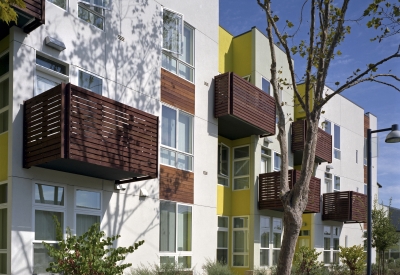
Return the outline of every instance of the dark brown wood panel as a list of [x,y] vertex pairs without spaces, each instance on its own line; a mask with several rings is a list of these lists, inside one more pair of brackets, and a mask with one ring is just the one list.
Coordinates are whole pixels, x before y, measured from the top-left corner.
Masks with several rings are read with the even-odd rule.
[[[280,191],[280,172],[270,172],[272,173],[259,174],[259,194],[258,207],[260,210],[265,209],[279,211],[283,211],[283,206],[281,201],[279,197]],[[320,178],[312,177],[310,181],[308,202],[304,213],[320,213]],[[300,177],[300,171],[294,170],[289,170],[289,187],[292,188],[296,182]]]
[[195,85],[176,75],[164,69],[161,69],[161,100],[166,103],[171,105],[177,108],[192,114],[195,114]]
[[180,202],[193,204],[194,196],[194,173],[186,171],[177,169],[169,166],[160,165],[160,199],[175,201]]
[[[157,177],[158,165],[158,118],[152,115],[115,101],[71,84],[62,84],[24,103],[24,167],[28,168],[35,165],[63,171],[64,167],[58,162],[52,166],[51,161],[63,159],[75,161],[83,166],[87,163],[88,171],[81,169],[80,174],[96,177],[107,175],[102,169],[107,168],[116,180],[126,179],[127,174],[139,178],[145,176],[152,178]],[[64,171],[70,171],[67,166]]]
[[342,192],[327,193],[323,194],[323,207],[322,220],[329,220],[342,222],[349,223],[362,223],[366,222],[367,218],[367,196],[363,194],[352,191],[346,191]]
[[228,72],[215,77],[215,88],[214,111],[214,116],[217,118],[225,118],[227,115],[242,121],[254,127],[254,131],[250,130],[246,135],[260,134],[259,133],[261,129],[263,135],[271,135],[275,134],[276,107],[274,99],[263,91],[237,75],[231,72]]
[[[315,159],[316,162],[327,162],[332,163],[332,136],[323,130],[318,127],[318,136],[316,148]],[[292,138],[291,149],[293,153],[300,152],[304,152],[304,146],[306,141],[307,125],[306,121],[304,120],[299,120],[292,123]]]

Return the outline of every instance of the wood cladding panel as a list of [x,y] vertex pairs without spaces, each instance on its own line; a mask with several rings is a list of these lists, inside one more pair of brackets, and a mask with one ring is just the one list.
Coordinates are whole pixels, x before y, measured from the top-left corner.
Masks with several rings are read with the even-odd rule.
[[[316,162],[327,162],[332,163],[332,136],[323,130],[318,127],[318,136],[315,155]],[[291,148],[292,152],[301,152],[304,150],[304,146],[306,141],[307,125],[306,121],[304,120],[299,120],[292,123],[292,139]]]
[[186,171],[177,169],[169,166],[160,165],[160,199],[180,202],[193,204],[194,198],[194,173]]
[[[71,84],[61,84],[29,100],[24,103],[24,167],[28,168],[32,166],[43,165],[47,168],[57,167],[53,169],[69,171],[67,167],[63,167],[59,161],[52,166],[51,161],[63,159],[75,161],[81,165],[89,164],[87,173],[82,167],[80,174],[96,177],[105,176],[109,179],[107,173],[116,180],[124,179],[128,176],[137,177],[145,176],[156,179],[158,167],[158,117],[136,109]],[[112,170],[100,171],[105,168]],[[96,169],[89,165],[95,165]]]
[[[215,89],[214,112],[214,116],[218,118],[226,116],[232,116],[241,120],[254,127],[263,131],[265,135],[271,135],[275,134],[275,121],[276,119],[275,102],[274,98],[267,94],[263,91],[237,75],[231,72],[228,72],[215,77]],[[248,133],[249,136],[255,133]]]
[[[283,206],[279,196],[280,192],[280,172],[270,172],[272,173],[259,174],[259,193],[258,208],[261,210],[265,209],[279,211],[283,211]],[[308,202],[304,213],[320,213],[320,178],[312,177],[310,181],[309,190]],[[288,170],[289,184],[289,188],[293,188],[293,187],[296,182],[300,177],[300,171],[294,170]]]
[[327,193],[323,194],[323,207],[322,220],[329,220],[350,223],[365,223],[367,219],[367,196],[363,194],[352,191],[346,191],[342,192]]
[[176,75],[164,69],[161,69],[161,101],[171,105],[177,108],[192,114],[195,114],[195,85]]

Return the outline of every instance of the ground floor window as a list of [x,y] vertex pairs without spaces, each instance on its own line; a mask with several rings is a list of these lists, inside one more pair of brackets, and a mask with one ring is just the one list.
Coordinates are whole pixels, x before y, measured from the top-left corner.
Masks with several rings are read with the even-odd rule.
[[224,216],[219,216],[218,218],[217,239],[217,261],[224,264],[228,264],[228,242],[229,238],[228,237],[229,233],[228,235],[229,226],[228,228],[229,222],[229,218]]
[[282,218],[273,218],[264,216],[260,216],[260,266],[264,266],[277,265],[280,251],[281,247],[282,231]]
[[248,265],[249,252],[248,229],[248,217],[233,217],[233,258],[232,265],[240,267],[247,267]]
[[339,247],[340,229],[339,227],[325,226],[324,227],[324,249],[323,256],[325,265],[326,264],[336,263],[339,264]]
[[178,262],[179,265],[184,268],[191,268],[192,266],[191,260],[192,256],[192,206],[181,204],[169,201],[160,201],[160,241],[159,245],[160,257],[160,264]]

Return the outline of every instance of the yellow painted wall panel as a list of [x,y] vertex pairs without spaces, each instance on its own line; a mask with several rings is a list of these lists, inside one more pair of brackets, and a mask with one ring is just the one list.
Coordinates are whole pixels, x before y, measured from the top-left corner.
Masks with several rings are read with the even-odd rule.
[[7,36],[1,40],[0,43],[0,53],[1,53],[9,48],[9,36]]
[[8,134],[7,132],[0,135],[0,181],[2,181],[7,180],[8,176]]
[[219,68],[218,68],[220,73],[224,73],[233,70],[233,64],[232,53],[233,51],[232,46],[232,42],[233,36],[223,28],[219,27]]
[[[295,120],[301,119],[305,118],[305,113],[303,109],[300,105],[298,100],[296,96],[294,96],[295,100],[294,112],[294,116]],[[298,89],[300,95],[304,98],[305,94],[305,84],[301,84],[297,86],[297,90]],[[310,97],[309,102],[310,106],[313,106],[314,100],[314,98],[313,93],[310,93]]]
[[231,203],[231,210],[232,216],[238,216],[249,215],[250,213],[250,191],[248,188],[247,190],[233,191],[232,190]]
[[231,187],[226,187],[221,185],[217,185],[217,215],[230,216],[231,214]]
[[234,59],[233,67],[233,71],[237,74],[243,77],[243,76],[250,75],[252,71],[252,32],[249,32],[233,38],[233,61]]

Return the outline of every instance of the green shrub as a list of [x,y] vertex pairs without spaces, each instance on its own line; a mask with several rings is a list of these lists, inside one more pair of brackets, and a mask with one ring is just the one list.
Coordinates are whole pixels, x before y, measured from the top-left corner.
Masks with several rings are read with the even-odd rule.
[[233,274],[228,265],[225,264],[217,261],[213,261],[209,259],[207,259],[205,264],[202,267],[206,275],[233,275]]
[[179,263],[175,262],[172,263],[168,263],[162,264],[160,266],[156,264],[148,264],[147,266],[141,263],[140,265],[134,268],[131,268],[130,273],[130,275],[161,275],[159,274],[166,275],[181,275],[186,274],[191,271],[183,268]]
[[340,251],[339,253],[339,257],[343,263],[347,266],[349,270],[351,275],[362,275],[365,271],[366,260],[366,256],[364,252],[364,247],[361,245],[357,245],[359,246],[353,245],[355,246],[347,247],[343,247],[339,246]]
[[312,249],[303,245],[295,254],[293,264],[293,273],[296,275],[321,275],[325,271],[324,264],[318,261],[318,257],[322,252],[316,252],[315,248]]

